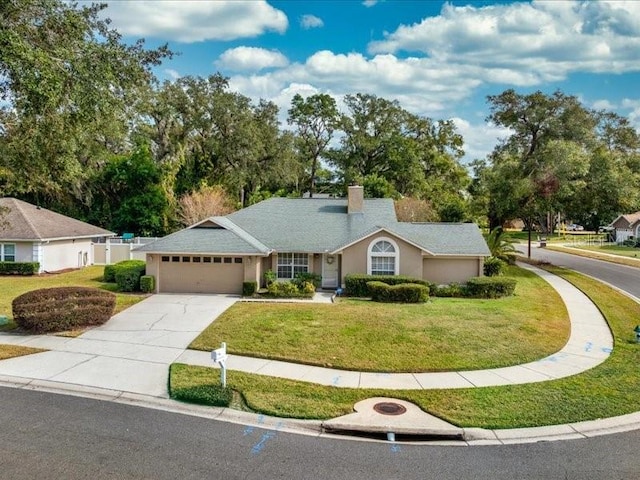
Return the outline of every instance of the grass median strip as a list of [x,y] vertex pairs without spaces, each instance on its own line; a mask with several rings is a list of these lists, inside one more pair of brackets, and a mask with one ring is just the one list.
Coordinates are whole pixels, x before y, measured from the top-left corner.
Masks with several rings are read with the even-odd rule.
[[[606,362],[580,375],[553,381],[512,386],[466,389],[414,391],[362,390],[322,386],[301,382],[230,371],[227,378],[229,386],[242,394],[248,407],[257,412],[283,417],[318,419],[332,418],[351,412],[354,402],[374,396],[389,396],[414,402],[426,411],[461,427],[516,428],[568,423],[608,417],[640,411],[640,346],[634,343],[633,329],[640,315],[640,305],[622,294],[601,283],[572,271],[551,267],[552,272],[558,274],[578,287],[596,303],[609,323],[614,336],[615,350]],[[209,368],[175,364],[171,370],[171,394],[177,389],[185,390],[200,385],[219,385],[219,371]]]
[[549,246],[545,247],[549,250],[556,251],[593,259],[605,261],[611,263],[640,268],[640,258],[636,259],[629,255],[623,256],[619,253],[609,252],[605,250],[601,251],[579,247],[571,248],[555,245]]
[[229,353],[359,371],[396,372],[419,372],[490,368],[526,363],[556,352],[566,343],[570,329],[566,308],[557,293],[539,276],[513,266],[508,275],[518,280],[515,296],[501,299],[434,298],[425,304],[388,304],[346,299],[336,304],[275,304],[237,303],[214,322],[191,344],[190,348],[209,351],[226,341]]

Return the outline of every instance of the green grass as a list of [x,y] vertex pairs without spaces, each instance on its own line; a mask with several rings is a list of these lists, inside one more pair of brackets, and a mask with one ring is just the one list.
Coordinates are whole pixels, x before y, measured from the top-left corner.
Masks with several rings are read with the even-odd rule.
[[0,360],[4,360],[6,359],[38,353],[44,352],[48,350],[42,349],[22,346],[14,345],[0,345]]
[[230,353],[249,356],[282,360],[350,370],[386,372],[419,372],[490,368],[525,363],[556,352],[566,343],[571,329],[566,309],[557,293],[537,275],[512,266],[508,274],[518,280],[515,296],[501,299],[434,298],[425,304],[387,304],[361,300],[343,300],[336,304],[270,304],[245,302],[234,305],[216,320],[191,344],[190,348],[209,351],[226,341]]
[[[115,292],[117,288],[115,284],[102,282],[103,266],[91,266],[82,269],[58,274],[49,274],[30,276],[0,276],[0,315],[5,315],[10,320],[7,324],[0,326],[0,331],[7,331],[18,328],[12,318],[12,309],[11,304],[13,299],[22,294],[35,289],[65,286],[85,286],[99,288],[112,291],[116,294],[116,301],[115,314],[143,300],[148,295]],[[73,337],[81,334],[86,330],[80,329],[67,332],[60,332],[55,335]],[[9,346],[0,345],[0,353]]]
[[[640,267],[640,258],[636,259],[629,255],[622,256],[621,253],[615,253],[615,251],[608,251],[603,248],[601,250],[599,247],[591,248],[582,247],[568,248],[556,245],[546,247],[547,249],[579,256],[606,261],[612,263],[635,267]],[[640,250],[634,249],[636,253],[640,254]],[[624,247],[616,247],[619,248],[626,248]]]
[[[614,336],[615,350],[606,362],[580,375],[553,381],[511,386],[463,389],[411,391],[343,389],[232,371],[227,374],[228,385],[242,395],[248,407],[257,412],[275,416],[314,419],[326,419],[349,413],[358,401],[375,396],[395,397],[415,403],[424,410],[461,427],[516,428],[577,422],[631,413],[640,410],[640,345],[635,344],[633,329],[640,316],[640,305],[622,294],[599,282],[571,271],[551,267],[553,272],[562,276],[586,293],[598,306],[608,321]],[[219,385],[219,371],[211,368],[175,364],[171,369],[170,388],[188,388],[199,385]],[[540,303],[545,301],[541,294]]]
[[640,257],[640,249],[633,247],[618,245],[604,245],[600,246],[578,246],[577,248],[590,251],[606,253],[612,255],[627,257],[636,258]]

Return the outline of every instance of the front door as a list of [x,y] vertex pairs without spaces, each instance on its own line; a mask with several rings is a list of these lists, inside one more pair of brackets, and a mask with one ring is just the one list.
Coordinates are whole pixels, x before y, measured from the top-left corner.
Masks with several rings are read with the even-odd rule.
[[338,255],[323,254],[322,280],[321,284],[322,288],[333,289],[338,288],[339,284],[339,274]]

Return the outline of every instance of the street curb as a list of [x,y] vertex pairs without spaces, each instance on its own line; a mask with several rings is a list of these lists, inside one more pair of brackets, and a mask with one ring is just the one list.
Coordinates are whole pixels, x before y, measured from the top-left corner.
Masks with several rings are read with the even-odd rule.
[[[203,406],[179,402],[165,397],[156,397],[121,391],[96,388],[58,382],[38,380],[2,375],[0,379],[0,387],[12,388],[67,395],[140,407],[243,425],[249,428],[258,428],[280,432],[299,434],[321,438],[381,442],[386,440],[358,437],[354,437],[324,432],[320,420],[302,420],[276,417],[226,408]],[[463,440],[407,441],[395,442],[405,444],[443,446],[477,446],[523,444],[540,442],[584,439],[606,435],[640,430],[640,412],[614,417],[568,424],[515,429],[491,430],[476,428],[463,428]]]

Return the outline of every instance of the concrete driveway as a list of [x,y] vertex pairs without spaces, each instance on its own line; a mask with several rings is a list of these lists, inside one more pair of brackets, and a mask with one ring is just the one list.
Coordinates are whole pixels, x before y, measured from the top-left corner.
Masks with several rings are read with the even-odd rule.
[[48,349],[48,352],[0,361],[0,376],[21,378],[81,385],[90,387],[150,395],[167,398],[168,366],[180,356],[193,339],[217,317],[237,301],[239,297],[227,295],[160,295],[154,295],[116,315],[103,325],[74,338],[38,335],[17,335],[9,333],[0,333],[0,343],[20,345]]

